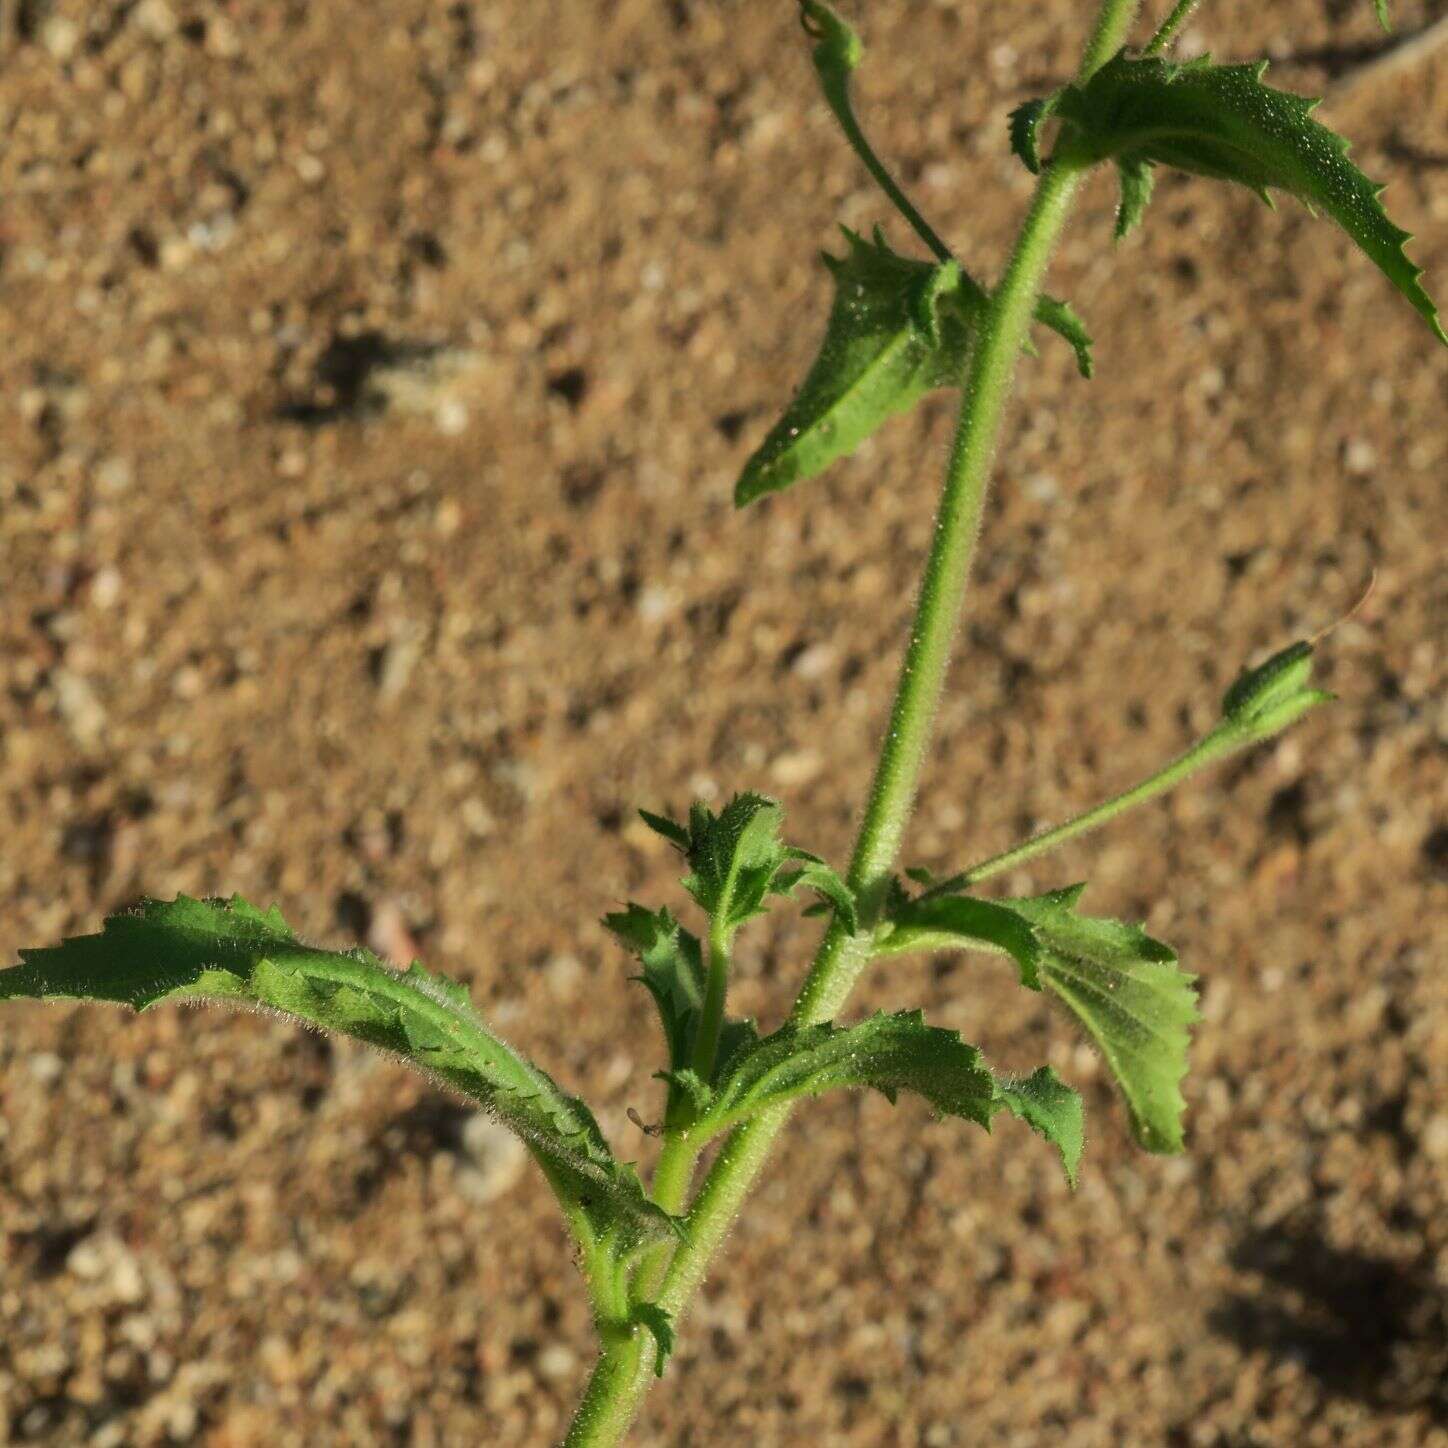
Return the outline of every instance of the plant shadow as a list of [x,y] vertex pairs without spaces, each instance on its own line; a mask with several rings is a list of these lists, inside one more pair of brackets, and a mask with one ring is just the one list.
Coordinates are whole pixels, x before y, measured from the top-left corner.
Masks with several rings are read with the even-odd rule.
[[1448,1427],[1448,1292],[1435,1281],[1429,1260],[1406,1263],[1370,1253],[1334,1247],[1310,1227],[1280,1227],[1244,1237],[1231,1256],[1234,1267],[1262,1279],[1258,1291],[1230,1294],[1208,1318],[1212,1329],[1246,1349],[1302,1365],[1328,1397],[1347,1397],[1379,1411],[1424,1413],[1433,1424]]

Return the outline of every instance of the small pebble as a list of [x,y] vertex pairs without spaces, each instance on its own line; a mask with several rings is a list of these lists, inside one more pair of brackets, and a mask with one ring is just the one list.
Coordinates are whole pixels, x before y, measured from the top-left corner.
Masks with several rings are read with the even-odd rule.
[[550,1345],[542,1349],[537,1358],[537,1366],[540,1376],[549,1380],[557,1380],[572,1376],[578,1365],[578,1358],[573,1350],[560,1343]]
[[1425,1155],[1431,1160],[1438,1162],[1448,1162],[1448,1114],[1441,1113],[1429,1119],[1425,1126],[1422,1137],[1422,1148]]
[[56,61],[63,63],[71,59],[79,47],[82,37],[81,27],[74,21],[62,16],[50,16],[40,28],[39,38],[43,47]]
[[810,749],[803,749],[787,752],[777,757],[771,767],[772,778],[779,785],[786,788],[802,786],[816,778],[824,768],[825,761],[818,752]]

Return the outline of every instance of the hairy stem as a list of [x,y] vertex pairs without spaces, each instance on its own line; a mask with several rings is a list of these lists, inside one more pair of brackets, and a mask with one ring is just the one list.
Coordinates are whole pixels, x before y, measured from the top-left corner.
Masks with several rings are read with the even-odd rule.
[[[700,1148],[690,1137],[686,1129],[667,1133],[653,1174],[651,1195],[655,1203],[670,1214],[678,1215],[684,1210],[693,1178],[694,1167]],[[653,1245],[645,1251],[633,1277],[635,1299],[646,1301],[655,1299],[672,1250],[671,1243],[665,1241]]]
[[1179,0],[1175,7],[1149,42],[1143,54],[1149,56],[1157,55],[1165,50],[1199,4],[1201,0]]
[[947,894],[976,885],[1102,826],[1130,810],[1173,789],[1189,777],[1252,742],[1239,732],[1223,727],[1211,732],[1159,771],[1125,791],[1060,824],[1040,832],[1017,845],[933,886],[921,899]]
[[[911,812],[957,629],[1000,427],[1037,295],[1081,175],[1074,166],[1054,162],[1043,172],[1002,281],[989,299],[971,363],[932,543],[890,723],[851,864],[850,881],[861,892],[865,927],[872,920]],[[728,1136],[696,1197],[688,1218],[688,1238],[670,1261],[657,1301],[677,1318],[698,1286],[791,1112],[787,1104],[763,1112]],[[606,1341],[564,1448],[610,1448],[621,1441],[650,1384],[654,1349],[639,1333],[621,1342]],[[808,1023],[833,1018],[871,955],[867,930],[851,938],[837,922],[827,932],[793,1011],[794,1021]],[[1104,0],[1079,73],[1085,80],[1120,48],[1140,0]]]
[[717,914],[710,929],[708,973],[699,1027],[691,1064],[693,1070],[705,1083],[712,1077],[722,1026],[729,973],[731,952],[729,932]]
[[[1053,164],[1043,174],[1006,275],[990,299],[963,398],[961,415],[891,718],[849,871],[849,882],[860,898],[862,930],[873,925],[910,815],[957,631],[1001,420],[1044,271],[1079,179],[1078,171]],[[864,952],[843,949],[843,939],[828,939],[804,984],[793,1016],[800,1022],[830,1019],[836,1014],[868,959]]]
[[820,67],[818,71],[822,90],[827,102],[851,148],[887,197],[940,262],[952,260],[952,252],[914,205],[878,157],[859,124],[853,108],[847,75]]

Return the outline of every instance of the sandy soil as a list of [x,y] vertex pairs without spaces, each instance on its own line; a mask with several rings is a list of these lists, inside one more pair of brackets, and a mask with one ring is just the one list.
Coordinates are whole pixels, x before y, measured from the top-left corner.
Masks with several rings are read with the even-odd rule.
[[[649,1156],[625,1110],[654,1107],[655,1025],[596,917],[626,897],[682,906],[668,852],[632,822],[632,808],[761,787],[785,799],[795,840],[843,855],[892,684],[951,415],[942,396],[818,483],[736,516],[730,483],[815,347],[829,287],[815,250],[885,213],[832,131],[784,0],[393,0],[21,0],[0,79],[0,962],[146,894],[243,892],[318,940],[410,950],[466,981],[497,1026],[592,1101],[623,1153]],[[1205,980],[1187,1157],[1166,1162],[1136,1153],[1103,1073],[1064,1022],[988,962],[911,962],[872,977],[858,1007],[921,1004],[1010,1067],[1054,1062],[1089,1098],[1090,1156],[1073,1199],[1040,1144],[1004,1125],[993,1138],[878,1099],[830,1099],[807,1111],[711,1281],[638,1443],[1229,1448],[1448,1444],[1448,820],[1444,533],[1448,358],[1332,227],[1202,183],[1165,182],[1142,235],[1113,253],[1108,184],[1091,187],[1052,279],[1096,330],[1101,374],[1086,385],[1047,341],[1009,424],[968,626],[910,859],[956,866],[1131,780],[1199,732],[1240,664],[1340,616],[1377,569],[1375,597],[1322,651],[1339,706],[1163,806],[1004,884],[1015,891],[1090,877],[1095,909],[1145,918]],[[22,1008],[0,1018],[0,1442],[60,1445],[548,1445],[586,1372],[590,1325],[543,1187],[417,1080],[356,1050],[253,1018]],[[941,226],[988,273],[1029,189],[1002,141],[1005,110],[1067,72],[1084,5],[877,0],[861,89],[875,133]],[[1440,59],[1336,115],[1448,290],[1448,61]],[[1380,46],[1367,3],[1216,0],[1190,36],[1229,55],[1275,54],[1281,83],[1315,90]],[[777,1020],[815,929],[787,911],[745,939],[740,1004]]]

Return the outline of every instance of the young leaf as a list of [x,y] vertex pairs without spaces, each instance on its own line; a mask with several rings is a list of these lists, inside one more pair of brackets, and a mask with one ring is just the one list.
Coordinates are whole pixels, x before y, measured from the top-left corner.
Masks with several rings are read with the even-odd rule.
[[1154,175],[1149,162],[1140,155],[1131,154],[1118,157],[1117,165],[1120,187],[1120,198],[1115,229],[1115,238],[1119,241],[1125,238],[1140,222],[1150,201],[1154,185]]
[[1180,1151],[1185,1103],[1178,1088],[1186,1070],[1191,1025],[1197,1018],[1194,977],[1179,968],[1174,952],[1133,925],[1076,914],[1075,906],[1084,886],[1042,896],[1003,902],[1032,924],[1043,950],[1040,971],[1043,982],[1072,1010],[1106,1056],[1126,1100],[1138,1142],[1152,1152]]
[[413,965],[406,973],[390,969],[364,950],[342,953],[311,948],[298,941],[275,908],[262,912],[243,900],[197,900],[182,896],[171,902],[144,901],[136,912],[107,917],[101,934],[71,939],[55,947],[21,951],[22,964],[0,972],[0,998],[105,1000],[143,1011],[164,1001],[213,1002],[280,1012],[306,1024],[350,1035],[396,1055],[478,1103],[523,1137],[567,1207],[583,1213],[597,1236],[636,1242],[668,1232],[674,1220],[647,1200],[634,1170],[614,1158],[590,1110],[489,1031],[478,1018],[464,989]]
[[1055,97],[1054,113],[1064,125],[1060,151],[1077,163],[1124,157],[1131,177],[1118,222],[1119,229],[1135,218],[1142,205],[1139,167],[1160,164],[1248,186],[1266,200],[1272,188],[1285,191],[1335,219],[1420,314],[1441,341],[1448,342],[1432,300],[1420,284],[1421,270],[1406,258],[1403,247],[1410,236],[1388,219],[1379,199],[1382,190],[1349,161],[1347,142],[1311,117],[1318,102],[1274,89],[1261,83],[1266,64],[1214,65],[1207,58],[1180,65],[1157,58],[1132,58],[1123,53],[1096,72],[1085,86],[1072,86]]
[[1043,294],[1036,303],[1035,319],[1057,333],[1074,351],[1080,376],[1089,380],[1094,374],[1093,340],[1083,320],[1067,302]]
[[852,935],[858,931],[857,902],[853,891],[838,873],[818,858],[798,849],[790,848],[786,851],[789,860],[801,862],[797,868],[787,868],[776,875],[772,887],[775,893],[789,895],[801,888],[812,890],[821,897],[822,909],[832,908],[838,915],[847,932]]
[[[640,961],[644,970],[637,979],[650,991],[658,1008],[669,1056],[669,1071],[665,1073],[671,1085],[682,1087],[691,1098],[698,1093],[688,1089],[696,1082],[701,1089],[707,1089],[707,1083],[683,1080],[692,1057],[704,1001],[705,975],[700,942],[693,934],[682,928],[667,909],[654,913],[637,904],[630,904],[625,911],[605,916],[604,924]],[[717,1059],[722,1061],[759,1037],[753,1023],[745,1020],[726,1020],[722,1026]],[[671,1094],[669,1120],[673,1119],[674,1098]]]
[[1064,92],[1056,91],[1046,96],[1027,100],[1010,113],[1009,130],[1011,149],[1032,174],[1039,174],[1043,164],[1040,149],[1040,136],[1042,128],[1055,112]]
[[878,942],[875,953],[882,955],[955,949],[981,949],[999,951],[1012,957],[1019,968],[1022,984],[1033,990],[1041,990],[1040,967],[1043,952],[1033,926],[1015,910],[994,902],[954,893],[912,900],[897,892],[892,898],[889,911],[890,930]]
[[763,903],[790,853],[779,837],[784,813],[775,800],[747,792],[731,799],[717,815],[700,802],[691,807],[687,859],[691,870],[682,883],[701,908],[728,932],[763,912]]
[[694,1129],[704,1136],[715,1134],[771,1106],[838,1087],[862,1087],[878,1090],[893,1102],[899,1090],[909,1090],[924,1097],[940,1113],[973,1121],[989,1130],[996,1112],[1009,1108],[1059,1148],[1068,1177],[1073,1180],[1081,1149],[1080,1102],[1050,1073],[1038,1073],[1026,1082],[998,1080],[984,1064],[979,1049],[962,1041],[956,1032],[927,1026],[919,1011],[877,1015],[848,1029],[826,1024],[804,1027],[788,1026],[736,1055],[721,1072],[717,1089]]
[[1084,1148],[1084,1117],[1082,1100],[1078,1093],[1064,1083],[1051,1067],[1041,1067],[1029,1077],[1014,1080],[1002,1079],[999,1083],[1001,1099],[1008,1109],[1058,1148],[1069,1185],[1076,1186],[1078,1164]]
[[688,1064],[692,1053],[694,1035],[703,1004],[705,976],[700,943],[697,937],[682,928],[667,909],[654,913],[632,902],[624,911],[605,916],[603,924],[639,959],[644,971],[636,978],[647,988],[657,1004],[672,1068],[679,1069]]
[[631,1321],[644,1328],[653,1336],[656,1346],[654,1369],[655,1376],[661,1378],[675,1345],[675,1335],[672,1316],[656,1303],[641,1302],[633,1305],[630,1311]]
[[1309,687],[1314,649],[1311,643],[1301,640],[1280,651],[1255,668],[1244,671],[1229,689],[1222,702],[1223,723],[1249,740],[1266,739],[1286,728],[1312,709],[1333,699],[1330,693]]
[[689,844],[689,831],[670,817],[657,814],[640,808],[639,814],[645,824],[657,834],[682,851],[687,851]]

